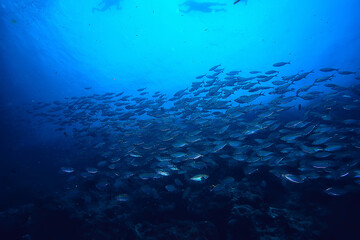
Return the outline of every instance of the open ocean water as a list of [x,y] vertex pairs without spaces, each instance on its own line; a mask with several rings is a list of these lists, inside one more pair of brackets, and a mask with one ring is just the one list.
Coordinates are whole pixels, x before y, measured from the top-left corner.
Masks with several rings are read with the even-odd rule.
[[356,0],[302,0],[175,0],[171,1],[109,0],[0,0],[0,240],[279,240],[299,240],[360,239],[360,16],[360,2]]

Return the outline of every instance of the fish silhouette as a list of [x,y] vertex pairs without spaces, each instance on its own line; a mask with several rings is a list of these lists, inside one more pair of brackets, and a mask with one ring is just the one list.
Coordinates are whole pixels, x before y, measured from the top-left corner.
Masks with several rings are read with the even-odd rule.
[[220,6],[224,6],[227,4],[212,2],[198,2],[193,0],[189,0],[180,5],[180,6],[184,6],[185,9],[181,9],[179,10],[183,13],[188,13],[194,11],[196,11],[206,13],[223,11],[227,11],[226,10],[225,8],[215,8]]
[[119,5],[119,4],[121,0],[103,0],[97,5],[100,6],[100,7],[93,8],[92,11],[93,12],[97,11],[102,12],[103,12],[109,9],[115,5],[118,10],[121,9]]

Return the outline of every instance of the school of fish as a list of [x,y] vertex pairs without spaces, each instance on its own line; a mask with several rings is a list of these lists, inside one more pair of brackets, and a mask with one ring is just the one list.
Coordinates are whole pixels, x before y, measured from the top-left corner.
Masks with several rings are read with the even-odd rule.
[[[331,68],[323,68],[316,71],[304,71],[291,75],[282,75],[279,70],[286,68],[291,62],[280,62],[273,64],[273,69],[266,71],[252,71],[244,73],[240,70],[226,71],[220,64],[210,68],[208,72],[196,77],[190,87],[177,91],[172,97],[160,92],[151,93],[145,88],[137,89],[138,96],[127,95],[123,92],[111,92],[78,97],[72,97],[50,103],[40,102],[34,104],[31,112],[41,124],[56,124],[58,130],[75,140],[77,147],[84,150],[93,157],[86,168],[77,168],[69,162],[59,170],[62,174],[68,177],[69,186],[75,187],[88,183],[96,190],[105,192],[111,190],[115,201],[126,202],[134,198],[139,189],[144,193],[155,198],[160,198],[163,193],[176,193],[185,198],[190,194],[194,185],[214,194],[226,191],[234,184],[244,177],[268,171],[286,184],[308,184],[321,182],[319,191],[332,196],[340,196],[360,189],[360,85],[355,84],[360,78],[356,72]],[[230,171],[222,170],[219,177],[219,168],[237,169],[238,174],[226,175]],[[340,80],[351,84],[335,84]],[[134,182],[138,188],[133,190]]]

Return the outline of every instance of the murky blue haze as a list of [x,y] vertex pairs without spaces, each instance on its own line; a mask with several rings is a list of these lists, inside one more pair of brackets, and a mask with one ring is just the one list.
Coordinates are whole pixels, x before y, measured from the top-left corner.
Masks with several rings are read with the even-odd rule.
[[10,240],[15,239],[102,239],[194,239],[198,240],[273,239],[358,239],[360,207],[360,57],[360,2],[355,0],[334,1],[244,0],[175,0],[171,1],[87,0],[0,0],[0,239]]

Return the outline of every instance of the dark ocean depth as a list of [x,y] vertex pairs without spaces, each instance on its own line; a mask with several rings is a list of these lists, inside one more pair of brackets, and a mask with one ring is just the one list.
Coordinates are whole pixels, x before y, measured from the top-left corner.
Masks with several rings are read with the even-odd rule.
[[360,2],[353,0],[338,1],[242,0],[176,0],[172,1],[86,0],[73,1],[67,0],[0,0],[0,240],[174,240],[299,240],[360,239],[360,57]]

